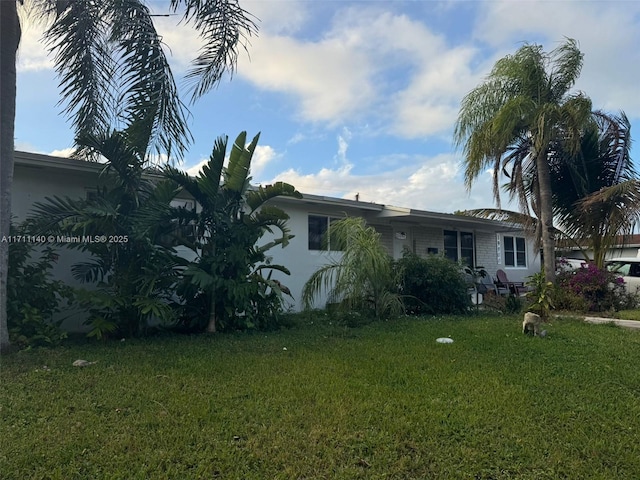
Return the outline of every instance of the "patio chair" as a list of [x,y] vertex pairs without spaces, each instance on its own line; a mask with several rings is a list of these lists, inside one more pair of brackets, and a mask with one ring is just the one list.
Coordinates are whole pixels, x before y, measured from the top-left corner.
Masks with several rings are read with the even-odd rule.
[[480,289],[485,291],[481,291],[481,293],[493,293],[500,296],[509,294],[509,289],[505,287],[497,285],[491,276],[487,275],[481,279],[481,284],[479,285]]
[[497,282],[497,286],[500,288],[506,289],[515,295],[519,296],[526,293],[530,290],[529,287],[525,286],[523,282],[513,282],[509,280],[506,274],[503,270],[500,269],[496,271]]

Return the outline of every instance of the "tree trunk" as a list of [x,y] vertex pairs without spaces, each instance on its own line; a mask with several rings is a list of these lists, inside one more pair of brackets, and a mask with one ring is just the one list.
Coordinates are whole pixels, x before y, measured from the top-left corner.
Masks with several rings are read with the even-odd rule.
[[549,166],[545,149],[536,157],[536,166],[538,174],[539,189],[540,215],[542,242],[544,261],[545,282],[555,282],[555,238],[553,226],[552,197]]
[[211,299],[210,304],[210,311],[209,322],[206,330],[208,334],[209,333],[216,333],[216,309],[215,300],[216,300],[214,292],[212,291]]
[[11,187],[13,178],[14,162],[14,137],[16,94],[16,58],[21,32],[19,20],[17,13],[17,2],[13,0],[8,1],[0,0],[0,354],[8,351],[10,347],[7,320],[7,290],[8,256],[9,242],[2,242],[2,237],[9,235],[11,219]]

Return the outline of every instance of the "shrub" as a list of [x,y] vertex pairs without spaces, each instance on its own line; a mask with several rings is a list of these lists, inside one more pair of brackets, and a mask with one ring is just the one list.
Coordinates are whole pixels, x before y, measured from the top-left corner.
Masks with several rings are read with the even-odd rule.
[[323,292],[328,291],[328,301],[344,311],[357,311],[367,316],[372,316],[377,319],[395,316],[404,312],[404,306],[397,292],[398,284],[398,275],[394,262],[380,242],[380,234],[372,227],[367,225],[364,219],[357,217],[348,217],[332,223],[330,235],[332,240],[342,247],[342,254],[339,259],[330,258],[328,263],[317,270],[304,285],[302,299],[305,309],[310,309]]
[[554,302],[555,290],[555,286],[553,282],[547,282],[543,270],[529,277],[528,285],[532,288],[527,294],[527,298],[531,303],[527,306],[527,310],[539,314],[543,319],[548,320],[551,310],[555,308]]
[[623,279],[614,273],[597,267],[594,263],[589,263],[582,268],[572,271],[560,273],[557,278],[558,288],[555,303],[558,308],[582,311],[599,312],[624,309],[633,305],[635,299],[626,292]]
[[442,256],[432,255],[424,258],[405,250],[403,257],[397,263],[401,278],[400,290],[403,296],[407,313],[418,315],[423,314],[458,313],[467,312],[470,306],[470,297],[468,293],[468,287],[459,265]]
[[[51,247],[44,248],[37,260],[31,259],[35,252],[35,244],[23,242],[21,243],[12,243],[9,248],[8,280],[7,285],[7,311],[9,332],[12,343],[23,349],[35,346],[56,346],[66,337],[66,332],[61,331],[60,326],[63,320],[53,321],[53,314],[60,312],[61,303],[70,303],[73,298],[72,289],[60,281],[52,280],[51,269],[58,256]],[[28,234],[26,226],[12,228],[12,237]]]

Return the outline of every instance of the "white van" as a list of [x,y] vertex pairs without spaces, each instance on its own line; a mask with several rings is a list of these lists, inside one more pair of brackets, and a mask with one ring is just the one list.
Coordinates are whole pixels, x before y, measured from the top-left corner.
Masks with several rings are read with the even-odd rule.
[[626,288],[629,293],[636,294],[640,293],[640,248],[636,257],[622,257],[613,259],[606,262],[607,269],[620,275],[621,275],[625,282]]

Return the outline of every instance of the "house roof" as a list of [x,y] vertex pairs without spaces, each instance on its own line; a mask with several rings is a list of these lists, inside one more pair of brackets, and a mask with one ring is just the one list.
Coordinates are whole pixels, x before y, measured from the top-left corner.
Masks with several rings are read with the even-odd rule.
[[94,172],[98,173],[105,165],[98,162],[92,162],[70,158],[66,158],[22,151],[15,151],[14,156],[15,164],[29,168],[41,170],[51,170],[49,169],[89,172]]
[[[20,166],[37,170],[46,170],[67,171],[99,173],[105,168],[105,163],[90,161],[74,158],[61,157],[22,151],[15,151],[14,156],[15,164]],[[161,173],[147,172],[150,177],[159,177]]]
[[[613,244],[613,248],[629,248],[640,247],[640,234],[625,235],[627,236],[619,235],[617,238],[615,244]],[[558,248],[566,250],[580,250],[580,248],[573,243],[563,239],[558,241]],[[587,245],[581,245],[581,248],[587,249],[590,247]]]
[[453,228],[474,228],[483,227],[492,231],[509,232],[522,230],[522,228],[511,223],[456,214],[429,211],[363,201],[307,194],[303,194],[303,198],[299,199],[288,197],[279,197],[275,200],[279,203],[302,204],[343,208],[350,210],[359,210],[366,214],[369,221],[379,219],[389,223],[400,222],[404,224],[422,224],[435,221],[440,224],[449,224]]
[[[319,206],[326,206],[361,211],[371,220],[376,219],[391,223],[398,222],[405,224],[422,224],[426,221],[436,221],[440,224],[449,224],[453,228],[485,228],[492,231],[498,231],[505,232],[522,230],[518,226],[505,222],[449,213],[442,213],[363,201],[307,194],[303,194],[303,198],[299,199],[288,197],[277,197],[277,203],[309,204]],[[104,167],[104,163],[81,160],[21,151],[15,151],[15,165],[41,170],[55,170],[99,173]],[[159,176],[154,173],[150,176]]]

